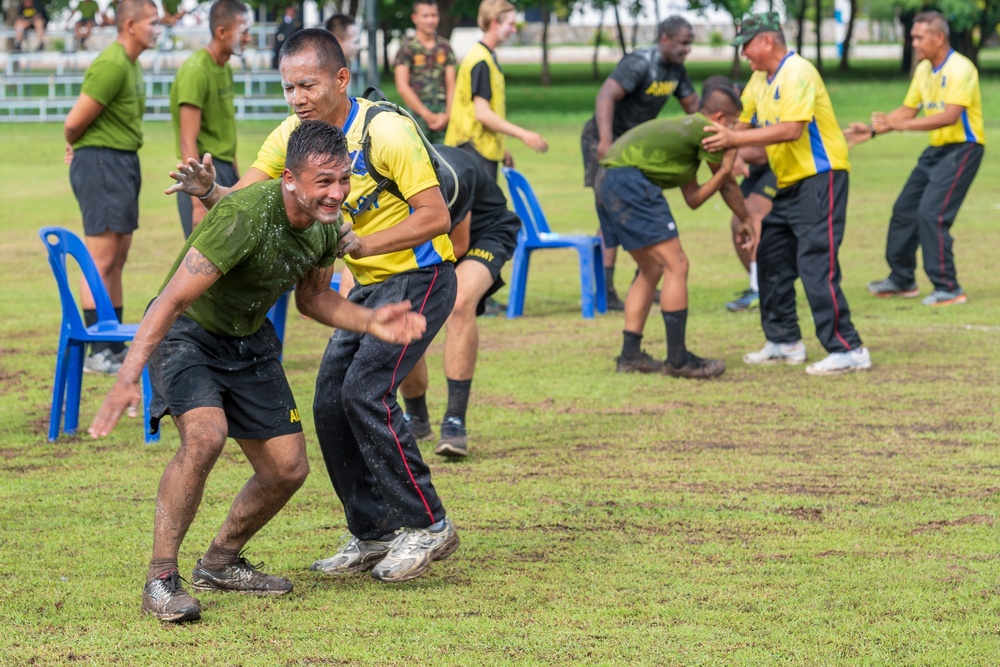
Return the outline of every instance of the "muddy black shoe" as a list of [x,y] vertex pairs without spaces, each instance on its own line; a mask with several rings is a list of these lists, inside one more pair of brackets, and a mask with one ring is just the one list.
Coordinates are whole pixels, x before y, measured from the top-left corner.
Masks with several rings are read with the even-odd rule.
[[192,574],[192,587],[197,590],[212,591],[227,591],[266,595],[282,595],[292,591],[294,585],[287,579],[262,573],[258,570],[263,564],[251,565],[249,561],[241,555],[236,561],[219,570],[210,570],[204,567],[200,558]]
[[443,421],[440,427],[441,436],[438,444],[435,450],[435,454],[448,457],[464,457],[468,455],[468,446],[466,429],[462,420],[454,416],[450,416]]
[[404,412],[403,417],[412,435],[417,442],[421,442],[433,439],[434,435],[429,422]]
[[658,374],[664,372],[664,363],[654,359],[644,351],[635,357],[627,358],[621,356],[616,359],[616,372],[623,373],[654,373]]
[[195,620],[200,617],[201,609],[199,601],[184,590],[181,583],[181,577],[175,570],[146,583],[142,596],[142,611],[151,615],[162,621],[171,622],[179,622]]
[[624,311],[625,304],[620,299],[616,292],[612,289],[607,291],[606,296],[606,305],[608,311]]
[[716,377],[724,373],[725,369],[725,364],[722,360],[708,359],[703,359],[688,351],[684,363],[679,366],[674,366],[667,361],[662,364],[663,372],[668,375],[675,377],[694,378],[699,379]]

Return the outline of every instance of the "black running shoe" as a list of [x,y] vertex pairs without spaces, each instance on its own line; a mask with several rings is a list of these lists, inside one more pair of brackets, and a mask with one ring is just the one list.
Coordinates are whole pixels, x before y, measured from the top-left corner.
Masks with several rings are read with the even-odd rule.
[[635,372],[640,373],[664,373],[664,363],[654,359],[644,351],[635,357],[627,358],[621,356],[616,359],[616,372],[623,373]]
[[676,377],[693,378],[699,379],[716,377],[722,374],[725,370],[725,364],[722,360],[708,359],[704,359],[697,356],[688,351],[683,364],[679,366],[674,366],[667,361],[662,364],[663,372],[668,375]]
[[192,574],[192,587],[198,590],[215,591],[228,591],[257,594],[274,595],[282,595],[292,591],[294,585],[287,579],[262,573],[259,569],[264,563],[253,565],[241,555],[235,562],[227,565],[220,570],[210,570],[204,567],[200,558]]
[[201,608],[199,601],[184,590],[181,583],[182,580],[176,569],[146,583],[142,595],[142,611],[151,615],[162,621],[177,622],[194,620],[200,618]]
[[443,421],[440,427],[441,436],[438,444],[435,450],[435,454],[450,457],[465,457],[468,453],[468,447],[466,429],[462,420],[454,416],[450,416]]
[[417,442],[422,442],[432,439],[434,435],[429,422],[404,412],[404,420],[407,424],[412,435]]

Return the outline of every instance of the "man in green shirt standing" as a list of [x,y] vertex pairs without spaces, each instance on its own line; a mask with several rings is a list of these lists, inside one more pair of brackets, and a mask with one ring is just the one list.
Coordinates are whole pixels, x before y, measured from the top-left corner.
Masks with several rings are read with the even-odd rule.
[[97,16],[100,11],[100,7],[96,0],[80,0],[76,8],[80,15],[80,19],[74,24],[74,34],[78,47],[82,49],[86,49],[86,41],[89,37],[96,23]]
[[197,512],[208,475],[230,436],[238,443],[255,472],[236,497],[225,521],[191,575],[191,585],[198,590],[282,595],[293,590],[290,580],[261,572],[240,554],[244,546],[286,503],[303,483],[309,470],[301,419],[280,361],[281,344],[265,315],[276,299],[294,286],[298,309],[320,323],[343,330],[364,332],[393,345],[406,345],[424,335],[426,320],[405,301],[370,309],[345,300],[329,287],[334,261],[357,238],[343,220],[341,207],[350,191],[351,164],[343,131],[325,121],[306,121],[290,135],[282,177],[248,186],[220,201],[193,232],[139,326],[131,351],[88,432],[95,438],[109,434],[124,411],[138,406],[142,368],[148,364],[154,392],[148,424],[155,431],[162,415],[170,413],[182,438],[180,448],[161,478],[156,504],[152,555],[142,596],[142,610],[165,622],[187,621],[200,617],[201,604],[183,589],[177,567],[180,545]]
[[[191,55],[182,65],[171,88],[170,105],[175,137],[178,142],[178,155],[182,161],[192,158],[200,160],[206,152],[212,155],[219,184],[227,186],[233,185],[240,179],[236,163],[236,127],[232,69],[228,61],[232,55],[239,56],[250,39],[249,29],[250,19],[246,5],[236,0],[219,0],[210,8],[209,23],[212,37],[207,46]],[[177,202],[185,239],[190,235],[192,230],[205,216],[207,209],[197,197],[178,195]]]
[[[117,39],[98,56],[87,69],[79,97],[65,120],[66,161],[70,166],[70,181],[82,213],[86,245],[104,282],[120,321],[123,301],[122,275],[133,233],[138,226],[138,198],[141,185],[140,165],[137,153],[142,144],[142,119],[145,108],[145,94],[138,57],[145,50],[154,47],[160,31],[156,5],[150,0],[123,0],[116,11]],[[123,343],[95,343],[84,365],[86,372],[117,374],[126,348]],[[81,281],[81,298],[86,326],[98,323],[96,307],[85,280]]]
[[[724,373],[725,365],[721,360],[703,359],[688,351],[685,342],[687,314],[687,281],[688,261],[679,241],[677,226],[661,190],[679,188],[691,209],[697,208],[719,190],[729,207],[743,222],[739,234],[747,248],[754,243],[752,227],[739,187],[730,175],[735,157],[735,151],[708,152],[701,145],[707,119],[732,127],[741,109],[740,100],[731,84],[703,91],[700,111],[683,117],[656,119],[640,124],[617,139],[600,163],[607,170],[595,186],[598,214],[604,237],[609,246],[620,245],[633,256],[639,267],[639,274],[630,288],[625,301],[625,322],[623,350],[617,361],[617,372],[662,373],[676,377],[708,378]],[[666,330],[667,359],[661,363],[640,349],[642,333],[653,299],[655,287],[663,278],[660,306]],[[697,183],[697,171],[702,160],[713,170],[713,176],[704,184]]]

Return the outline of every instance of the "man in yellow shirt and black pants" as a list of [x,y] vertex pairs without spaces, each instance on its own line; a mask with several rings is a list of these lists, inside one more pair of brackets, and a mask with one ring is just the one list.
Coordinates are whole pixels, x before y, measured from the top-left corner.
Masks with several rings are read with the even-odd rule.
[[[949,41],[949,26],[943,15],[936,11],[926,11],[915,17],[911,35],[915,56],[920,59],[902,106],[888,114],[874,113],[871,125],[853,123],[846,134],[852,146],[885,132],[910,130],[930,132],[930,146],[924,151],[895,203],[888,231],[886,258],[891,270],[886,279],[869,283],[868,290],[877,297],[915,297],[920,293],[915,278],[917,246],[922,248],[924,269],[934,288],[934,292],[922,301],[925,306],[942,306],[963,303],[968,299],[957,278],[950,229],[980,165],[984,151],[984,126],[978,73],[971,61],[951,49]],[[922,107],[924,116],[916,117]]]
[[[777,13],[769,12],[747,16],[733,44],[741,47],[754,72],[742,95],[743,111],[734,131],[716,123],[705,129],[715,134],[702,140],[707,151],[746,146],[764,146],[778,186],[771,213],[764,218],[757,255],[762,327],[767,341],[763,349],[744,355],[744,361],[749,364],[804,363],[806,354],[797,320],[794,282],[800,277],[811,308],[817,335],[829,356],[805,368],[810,375],[832,375],[871,368],[870,356],[850,320],[849,306],[840,288],[841,274],[837,255],[844,233],[848,195],[849,167],[846,141],[836,119],[828,92],[816,68],[809,61],[787,48]],[[759,127],[749,127],[755,116]]]

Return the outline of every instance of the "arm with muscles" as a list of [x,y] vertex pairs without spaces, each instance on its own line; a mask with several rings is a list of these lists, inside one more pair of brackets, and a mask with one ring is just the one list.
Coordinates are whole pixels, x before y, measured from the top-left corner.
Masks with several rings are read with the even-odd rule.
[[[894,124],[917,117],[918,110],[904,105],[899,107],[888,114],[873,111],[871,123],[852,122],[844,132],[849,148],[853,147],[874,138],[876,134],[891,131],[888,126],[890,122]],[[880,129],[876,127],[875,121],[876,116],[880,118]]]
[[99,102],[85,93],[81,93],[68,115],[64,123],[64,136],[66,141],[65,164],[72,163],[73,153],[72,144],[79,140],[94,121],[103,111],[105,107]]
[[755,242],[752,221],[746,206],[741,190],[731,175],[737,154],[736,150],[728,150],[719,163],[707,162],[708,166],[713,172],[713,176],[705,183],[700,185],[694,180],[680,187],[689,207],[696,209],[716,192],[720,192],[727,205],[736,216],[740,219],[741,223],[736,232],[741,239],[741,246],[747,249],[752,248]]
[[248,170],[233,187],[220,186],[215,180],[216,174],[210,153],[206,153],[201,162],[194,158],[189,158],[184,162],[177,165],[177,171],[169,171],[169,176],[178,182],[164,190],[164,194],[183,193],[197,198],[204,206],[208,210],[228,194],[254,183],[272,179],[269,175],[253,167]]
[[88,432],[94,438],[109,435],[126,409],[133,417],[141,400],[140,382],[143,370],[152,354],[177,319],[191,303],[222,276],[220,270],[200,252],[192,247],[162,292],[152,303],[144,316],[115,382],[90,426]]
[[342,246],[342,249],[355,259],[412,248],[449,232],[451,226],[449,213],[439,187],[434,186],[413,195],[407,200],[411,211],[410,215],[398,224],[366,236],[356,237],[351,246]]
[[462,220],[455,225],[449,235],[453,246],[455,257],[461,259],[468,251],[470,243],[471,211],[469,211]]
[[938,114],[917,117],[918,109],[905,106],[900,107],[888,114],[876,112],[872,117],[872,126],[876,134],[880,134],[891,131],[930,131],[956,124],[967,107],[956,104],[946,104],[944,111]]
[[450,120],[450,116],[456,83],[456,69],[454,65],[448,65],[445,69],[445,86],[446,106],[440,127],[436,128],[431,128],[440,131],[445,131]]
[[[202,117],[202,109],[190,104],[181,104],[179,110],[179,138],[181,159],[186,162],[191,159],[198,160],[197,140],[199,135]],[[198,196],[192,195],[192,227],[197,226],[202,220],[206,214],[208,209]]]
[[490,131],[507,135],[519,139],[535,152],[544,152],[548,150],[548,145],[545,139],[539,134],[520,127],[502,118],[493,111],[487,99],[475,95],[473,99],[476,120]]
[[409,301],[385,305],[373,310],[351,302],[329,287],[333,269],[332,265],[326,268],[314,267],[297,283],[295,291],[296,305],[301,313],[321,323],[332,327],[369,334],[389,343],[403,345],[421,338],[426,330],[426,321],[424,316],[414,311]]
[[710,152],[716,152],[730,148],[741,148],[747,146],[765,146],[780,143],[796,141],[801,137],[806,121],[784,121],[773,125],[765,127],[744,129],[749,127],[741,123],[735,128],[731,129],[715,122],[703,129],[712,134],[702,140],[703,147]]
[[597,127],[599,140],[596,151],[599,160],[605,156],[613,143],[613,121],[615,104],[626,96],[626,91],[620,83],[611,78],[607,78],[602,85],[598,93],[595,104],[595,122]]
[[691,114],[697,112],[700,106],[700,97],[695,93],[678,100],[680,104],[686,113]]

